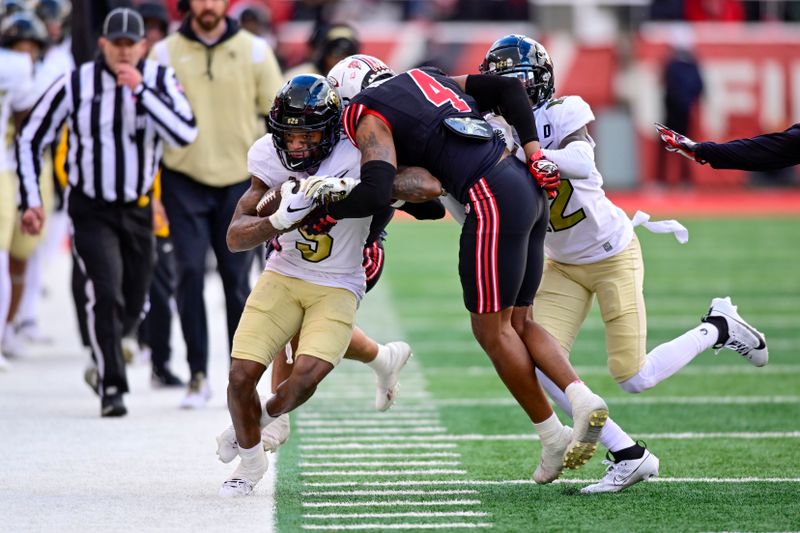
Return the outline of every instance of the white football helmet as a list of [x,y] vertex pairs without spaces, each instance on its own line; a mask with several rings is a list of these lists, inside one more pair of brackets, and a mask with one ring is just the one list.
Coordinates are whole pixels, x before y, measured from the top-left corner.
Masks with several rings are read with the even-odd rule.
[[379,59],[369,55],[357,54],[345,58],[338,62],[330,71],[327,76],[328,81],[338,92],[344,106],[349,105],[351,99],[362,90],[377,82],[394,76],[395,72]]

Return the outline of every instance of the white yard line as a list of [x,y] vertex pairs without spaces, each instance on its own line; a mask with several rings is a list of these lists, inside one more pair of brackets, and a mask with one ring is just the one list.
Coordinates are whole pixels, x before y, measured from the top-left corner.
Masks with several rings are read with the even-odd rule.
[[[344,437],[312,438],[306,438],[304,442],[312,443],[317,442],[327,442],[329,447],[332,443],[345,443],[352,445],[399,440],[408,441],[421,441],[426,445],[432,441],[457,442],[484,441],[515,441],[538,440],[538,435],[532,434],[488,434],[434,435],[422,436],[416,435],[386,436]],[[800,430],[791,432],[693,432],[671,433],[649,433],[635,434],[636,438],[649,439],[676,440],[727,439],[771,439],[800,438]],[[395,446],[387,445],[388,449]]]
[[380,531],[385,530],[432,529],[444,529],[448,530],[461,529],[479,529],[492,528],[494,524],[481,522],[474,523],[466,522],[455,522],[451,523],[386,523],[372,523],[358,524],[336,525],[325,525],[303,524],[301,528],[309,530],[376,530]]
[[[755,377],[767,375],[795,374],[800,373],[800,364],[770,364],[761,368],[755,368],[742,360],[741,364],[702,365],[698,364],[688,366],[680,370],[678,376],[733,375],[746,375],[750,377]],[[496,375],[496,370],[487,362],[487,366],[473,366],[459,367],[455,366],[439,367],[425,367],[425,373],[431,375],[447,375],[492,376]],[[580,376],[605,376],[610,374],[606,365],[575,365],[575,371]]]
[[433,461],[352,461],[318,462],[301,461],[298,466],[306,468],[339,467],[382,467],[391,466],[395,467],[410,466],[457,466],[462,463],[459,461],[441,461],[435,460]]
[[461,453],[443,452],[431,452],[427,453],[349,453],[311,454],[303,453],[303,459],[364,459],[369,458],[373,459],[382,458],[386,459],[391,458],[416,459],[423,458],[461,458]]
[[305,471],[301,472],[300,476],[313,477],[323,477],[336,476],[347,477],[370,476],[414,476],[437,475],[461,475],[466,474],[466,470],[454,469],[430,469],[426,470],[383,470],[379,471],[363,470],[352,471],[348,470]]
[[[355,450],[388,449],[453,449],[457,448],[457,444],[445,443],[396,443],[392,444],[366,443],[349,442],[342,444],[299,444],[300,450]],[[328,439],[322,439],[324,442]]]
[[[536,485],[533,480],[524,479],[522,480],[412,480],[353,482],[307,482],[303,484],[307,487],[322,488],[345,487],[387,487],[410,486],[447,486],[451,485],[466,486]],[[793,484],[800,483],[800,478],[752,477],[718,478],[704,477],[661,477],[649,479],[649,483],[697,483],[720,484],[751,483],[762,483]],[[559,479],[554,483],[567,484],[583,484],[596,483],[598,479]]]
[[447,430],[443,426],[437,425],[429,426],[397,427],[374,427],[352,428],[307,428],[300,425],[299,432],[303,434],[336,435],[356,433],[363,434],[386,434],[409,433],[443,433]]
[[439,421],[438,418],[419,418],[397,419],[349,419],[345,412],[342,419],[309,419],[307,418],[299,419],[295,425],[302,428],[349,427],[357,428],[366,427],[381,427],[385,426],[398,427],[407,425],[412,426],[438,425]]
[[[800,404],[800,396],[794,395],[754,396],[647,396],[631,395],[620,397],[604,397],[605,401],[610,405],[738,405],[771,404]],[[434,404],[440,407],[481,407],[518,406],[517,402],[511,397],[492,398],[448,399],[440,399],[432,400]]]
[[408,505],[426,507],[469,505],[479,505],[481,500],[467,499],[448,499],[444,500],[375,500],[358,502],[338,501],[312,502],[302,502],[302,506],[308,508],[347,507],[391,507]]
[[487,517],[489,513],[477,511],[434,511],[432,512],[395,512],[353,513],[312,513],[304,514],[302,518],[315,519],[330,519],[347,518],[351,519],[360,518],[388,518],[411,517],[429,518],[450,517]]
[[419,495],[457,495],[478,494],[477,490],[464,489],[446,490],[429,490],[407,489],[405,490],[363,490],[341,491],[314,491],[302,492],[301,494],[306,497],[339,496],[345,496],[349,497],[360,496],[380,496]]

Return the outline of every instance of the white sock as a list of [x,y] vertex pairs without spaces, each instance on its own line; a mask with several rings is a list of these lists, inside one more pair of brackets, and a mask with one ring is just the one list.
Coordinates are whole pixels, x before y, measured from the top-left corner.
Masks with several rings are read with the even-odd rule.
[[390,352],[388,347],[382,344],[378,344],[378,352],[375,358],[371,361],[365,364],[369,366],[377,373],[384,373],[388,371],[389,367],[389,354]]
[[273,395],[266,399],[265,401],[263,397],[260,397],[261,403],[262,412],[259,423],[261,429],[265,428],[268,425],[277,419],[279,417],[274,417],[268,414],[266,404],[274,395]]
[[[634,445],[635,443],[627,433],[609,417],[603,429],[600,438],[602,444],[608,449],[614,452]],[[551,399],[571,418],[571,407],[565,394],[545,375],[537,368],[536,373],[537,378]]]
[[593,394],[583,381],[578,380],[569,384],[564,391],[564,392],[571,406],[577,398],[582,396],[589,395]]
[[538,423],[534,423],[535,428],[539,436],[543,446],[546,446],[555,443],[563,430],[563,426],[555,413],[552,413],[551,416],[542,422]]
[[39,303],[41,295],[41,248],[37,248],[31,257],[27,260],[24,285],[21,300],[15,318],[15,323],[20,324],[28,322],[36,323],[38,316]]
[[263,476],[267,469],[268,464],[261,441],[252,448],[240,448],[239,453],[241,460],[240,464],[233,475],[242,477],[254,483],[258,482]]
[[649,389],[676,373],[690,362],[698,355],[712,346],[716,342],[720,332],[713,324],[703,323],[678,337],[658,346],[648,353],[644,365],[635,376],[619,384],[622,389],[632,393],[638,393]]

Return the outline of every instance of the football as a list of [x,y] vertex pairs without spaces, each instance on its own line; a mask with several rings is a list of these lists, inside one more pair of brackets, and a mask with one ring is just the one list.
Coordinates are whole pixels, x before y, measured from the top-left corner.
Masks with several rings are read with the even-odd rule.
[[279,207],[281,199],[281,188],[279,187],[274,187],[265,192],[261,199],[259,201],[256,207],[256,212],[259,217],[267,217],[274,213]]

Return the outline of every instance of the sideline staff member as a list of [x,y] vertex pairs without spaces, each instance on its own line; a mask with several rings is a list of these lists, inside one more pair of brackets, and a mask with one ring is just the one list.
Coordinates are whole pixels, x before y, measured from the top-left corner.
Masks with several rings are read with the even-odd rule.
[[164,140],[171,144],[184,145],[191,143],[198,134],[193,113],[170,68],[143,59],[144,24],[139,14],[129,8],[118,8],[106,17],[99,43],[102,53],[99,58],[58,79],[39,100],[24,124],[17,140],[17,155],[23,230],[36,234],[41,231],[44,220],[38,181],[42,149],[52,143],[63,122],[67,121],[69,132],[69,212],[74,228],[74,253],[86,279],[87,323],[92,356],[97,365],[102,416],[124,416],[127,412],[122,397],[128,388],[121,346],[122,335],[132,331],[141,314],[153,267],[152,211],[150,205],[140,205],[136,200],[150,191]]
[[235,21],[225,16],[228,0],[182,0],[182,7],[189,12],[179,30],[154,46],[151,56],[161,64],[173,67],[197,116],[199,131],[197,142],[184,149],[167,148],[163,159],[162,198],[170,223],[170,231],[174,245],[178,279],[176,296],[191,375],[190,385],[181,408],[202,408],[211,396],[207,378],[208,356],[208,326],[203,296],[207,250],[210,245],[215,254],[225,293],[229,347],[250,290],[248,277],[253,252],[233,253],[227,249],[226,232],[237,202],[251,184],[246,160],[249,148],[264,133],[264,123],[259,117],[268,111],[282,83],[281,73],[273,52],[265,41],[239,28]]

